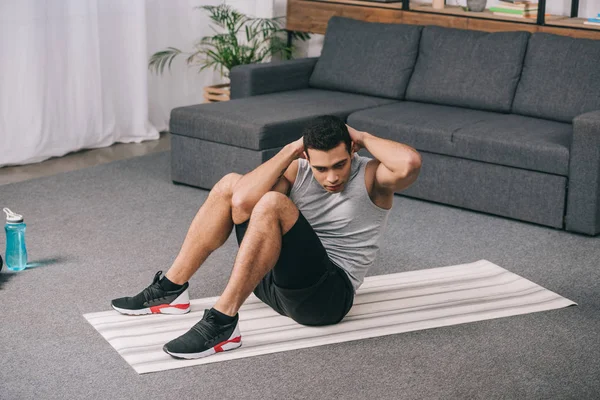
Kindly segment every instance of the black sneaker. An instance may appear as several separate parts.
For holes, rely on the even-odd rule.
[[[234,349],[241,346],[241,336],[239,328],[239,314],[236,314],[234,322],[224,325],[219,324],[215,319],[209,309],[205,310],[203,318],[187,332],[181,336],[169,342],[163,346],[163,350],[170,355],[176,358],[187,359],[195,359],[209,356],[216,353]]]
[[[156,314],[156,313],[169,314],[184,314],[190,312],[190,305],[188,291],[189,284],[186,282],[181,289],[174,291],[165,291],[161,286],[159,282],[162,271],[158,271],[155,275],[152,284],[134,297],[125,297],[112,300],[111,304],[114,309],[122,314],[133,315]]]

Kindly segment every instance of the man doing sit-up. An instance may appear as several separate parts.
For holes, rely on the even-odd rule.
[[[238,311],[251,292],[277,312],[305,325],[318,326],[338,323],[345,317],[353,303],[355,292],[362,283],[369,268],[375,261],[395,192],[405,189],[417,179],[421,165],[421,157],[416,150],[408,146],[348,127],[341,119],[333,116],[317,117],[307,125],[301,138],[285,146],[272,158],[244,176],[232,173],[225,176],[214,186],[192,222],[179,254],[164,277],[158,271],[152,284],[135,296],[112,300],[112,307],[121,313],[135,315],[155,313],[178,314],[189,312],[188,281],[212,252],[224,244],[235,226],[239,248],[227,286],[212,308],[204,312],[204,317],[186,333],[164,345],[164,351],[177,358],[198,358],[241,346]],[[355,152],[365,147],[375,159],[360,156]]]

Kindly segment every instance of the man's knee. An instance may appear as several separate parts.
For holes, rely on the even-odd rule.
[[[258,199],[258,202],[254,197],[250,199],[245,191],[236,190],[234,187],[233,194],[231,200],[232,212],[232,216],[233,220],[236,225],[240,224],[248,220],[253,212],[257,205],[262,199]],[[266,196],[270,192],[266,192],[262,197]]]
[[[232,218],[235,224],[238,225],[248,220],[256,211],[258,206],[258,211],[268,213],[274,211],[270,209],[269,203],[270,205],[274,201],[270,198],[273,196],[267,194],[275,192],[267,192],[254,205],[238,193],[234,193],[232,200]]]
[[[289,200],[285,195],[279,192],[273,191],[269,191],[262,196],[259,200],[254,208],[253,212],[273,213],[279,210],[283,203]]]
[[[280,222],[281,228],[284,234],[294,225],[298,218],[299,212],[294,203],[285,195],[279,192],[274,191],[270,191],[263,195],[252,211],[251,216],[260,219],[267,217],[272,217],[277,218]]]
[[[212,191],[231,198],[233,194],[234,187],[240,179],[241,179],[242,175],[235,173],[229,173],[219,180],[215,185],[212,190]]]

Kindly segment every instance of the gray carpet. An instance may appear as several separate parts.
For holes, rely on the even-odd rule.
[[[207,191],[171,184],[169,177],[169,153],[162,153],[0,187],[0,204],[26,216],[29,260],[39,266],[16,274],[0,273],[0,399],[152,399],[156,398],[249,399],[313,398],[324,399],[591,399],[600,397],[600,291],[600,240],[493,216],[397,196],[378,264],[367,275],[377,275],[452,265],[486,259],[580,304],[576,307],[284,352],[139,376],[84,319],[83,314],[108,309],[110,298],[133,294],[148,284],[158,269],[167,269],[178,251],[194,214],[207,196]],[[237,248],[233,234],[224,247],[212,255],[191,281],[190,298],[218,296],[226,283]],[[5,248],[4,235],[0,235],[0,250]]]

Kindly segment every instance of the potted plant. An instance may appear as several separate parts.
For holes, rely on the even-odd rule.
[[[195,8],[207,11],[211,20],[218,29],[213,26],[214,35],[201,38],[195,45],[193,52],[186,52],[173,47],[154,53],[150,58],[148,68],[158,74],[163,74],[165,67],[170,67],[174,59],[180,55],[187,55],[186,63],[190,66],[199,66],[199,72],[208,68],[218,70],[223,78],[229,79],[229,72],[235,66],[262,62],[270,56],[279,55],[285,59],[291,59],[293,47],[286,39],[282,38],[282,33],[289,33],[282,26],[282,17],[270,18],[259,18],[251,17],[239,12],[227,5],[223,4],[216,6],[201,6]],[[229,100],[229,83],[213,85],[204,88],[204,97],[208,102]],[[292,38],[306,40],[311,37],[306,33],[289,31]]]

